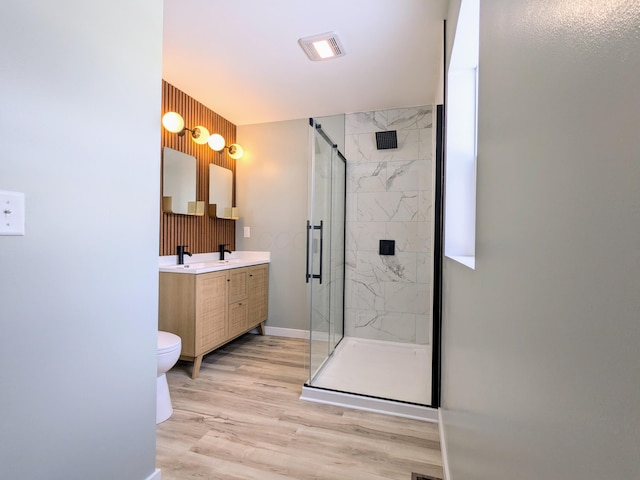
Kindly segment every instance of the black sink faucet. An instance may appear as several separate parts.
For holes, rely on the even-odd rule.
[[[178,245],[177,248],[177,254],[178,258],[177,263],[179,265],[183,265],[184,263],[184,255],[192,256],[191,252],[186,251],[187,246],[185,245]]]
[[[219,260],[224,260],[224,256],[225,252],[230,254],[233,253],[229,250],[225,248],[228,244],[220,244],[219,247]]]

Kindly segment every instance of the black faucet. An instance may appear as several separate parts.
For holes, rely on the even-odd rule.
[[[219,247],[219,260],[224,260],[224,256],[225,252],[230,254],[233,253],[229,250],[225,248],[228,244],[220,244]]]
[[[189,252],[185,250],[187,246],[185,245],[178,245],[177,248],[177,253],[178,259],[177,264],[179,265],[183,265],[184,263],[184,255],[192,256],[193,255]]]

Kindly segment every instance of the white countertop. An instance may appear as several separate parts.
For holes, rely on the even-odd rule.
[[[177,265],[177,255],[163,256],[159,257],[159,272],[190,274],[198,274],[267,263],[270,263],[270,252],[237,251],[225,255],[225,260],[219,260],[219,252],[212,253],[196,254],[184,257],[184,265]]]

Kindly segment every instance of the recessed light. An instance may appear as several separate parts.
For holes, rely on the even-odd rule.
[[[336,33],[334,32],[330,32],[326,33],[308,37],[300,38],[298,42],[309,58],[314,61],[330,59],[345,55],[345,51]]]
[[[329,58],[335,56],[335,55],[329,44],[327,40],[317,41],[312,43],[313,46],[318,56],[323,59]]]

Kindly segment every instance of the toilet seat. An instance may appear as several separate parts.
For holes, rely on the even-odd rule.
[[[158,331],[158,346],[157,350],[158,354],[170,352],[181,346],[181,339],[179,336],[172,333],[163,331]]]

